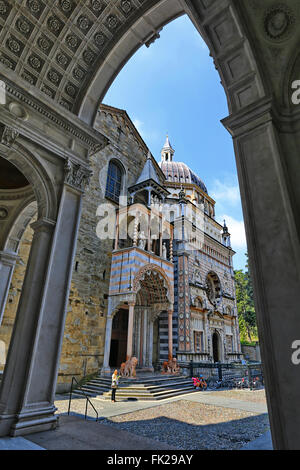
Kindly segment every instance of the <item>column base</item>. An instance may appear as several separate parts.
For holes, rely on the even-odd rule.
[[[102,367],[102,369],[100,371],[100,376],[110,376],[112,375],[112,371],[110,367]]]
[[[55,429],[58,425],[59,416],[55,415],[54,414],[57,409],[53,406],[53,407],[43,410],[33,412],[21,413],[17,415],[4,415],[0,416],[0,437],[8,436],[15,437]]]
[[[140,366],[142,367],[137,367],[136,370],[137,375],[139,373],[154,373],[154,368],[151,366]]]

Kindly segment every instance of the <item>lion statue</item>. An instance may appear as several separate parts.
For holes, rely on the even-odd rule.
[[[138,359],[136,357],[132,357],[124,363],[122,363],[120,369],[120,373],[122,377],[135,377],[136,375],[136,367],[138,363]]]
[[[163,365],[162,366],[162,372],[164,373],[173,374],[177,374],[180,372],[180,368],[177,363],[177,359],[175,358],[173,358],[168,361],[164,361]]]

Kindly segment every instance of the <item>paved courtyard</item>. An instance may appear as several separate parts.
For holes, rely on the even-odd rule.
[[[261,440],[263,449],[270,449],[269,424],[264,390],[251,391],[247,390],[222,390],[218,391],[196,392],[181,396],[156,402],[120,401],[116,403],[93,397],[92,402],[99,415],[99,421],[95,422],[95,413],[92,407],[88,406],[88,419],[84,421],[85,399],[72,399],[71,416],[67,417],[68,405],[68,396],[57,395],[55,404],[60,418],[60,425],[57,430],[29,435],[23,440],[0,440],[0,449],[6,448],[10,445],[33,447],[52,450],[63,449],[73,450],[106,449],[148,450],[157,449],[199,450],[203,449],[214,450],[236,450],[244,448],[257,449]]]

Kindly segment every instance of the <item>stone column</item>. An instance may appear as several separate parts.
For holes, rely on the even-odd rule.
[[[173,328],[172,324],[173,314],[173,309],[169,309],[168,312],[168,359],[171,360],[172,360],[173,356]]]
[[[146,366],[147,364],[146,360],[147,356],[147,332],[148,318],[148,314],[147,309],[144,309],[143,316],[143,357],[143,365]]]
[[[126,360],[128,360],[132,357],[133,347],[133,331],[134,317],[134,313],[135,303],[131,302],[133,303],[129,303],[128,325],[127,345],[127,351]]]
[[[149,356],[148,357],[148,361],[149,367],[151,367],[153,366],[152,362],[153,364],[153,321],[152,321],[150,313],[149,314],[149,345],[148,352]]]
[[[300,235],[299,226],[300,203],[299,180],[299,144],[300,140],[299,123],[299,111],[283,113],[282,109],[278,109],[271,98],[259,100],[248,107],[247,112],[241,111],[222,121],[233,136],[245,223],[250,267],[253,283],[255,303],[269,414],[274,448],[278,450],[294,450],[300,448],[300,409],[298,405],[299,400],[300,380],[299,365],[292,360],[294,342],[299,340],[300,324],[299,306],[300,302]]]
[[[101,371],[101,375],[109,375],[111,371],[109,364],[110,351],[111,345],[112,324],[113,319],[112,316],[108,316],[106,322],[105,344],[104,349],[104,354],[103,365]]]
[[[16,262],[18,258],[17,254],[3,251],[0,254],[0,327],[5,309],[6,302],[13,273]]]
[[[81,207],[81,200],[82,192],[66,184],[62,191],[58,216],[56,223],[46,219],[40,219],[32,225],[34,234],[21,296],[7,358],[0,394],[0,437],[9,434],[14,436],[51,429],[57,426],[57,417],[55,413],[54,399],[65,320],[66,308],[69,292]]]

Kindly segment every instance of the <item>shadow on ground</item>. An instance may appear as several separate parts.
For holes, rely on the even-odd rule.
[[[31,441],[48,450],[166,450],[170,449],[187,450],[231,450],[240,449],[246,444],[256,439],[269,429],[268,414],[262,414],[222,423],[203,425],[190,424],[165,417],[136,421],[128,421],[117,423],[110,419],[102,419],[97,422],[93,420],[85,420],[77,415],[60,415],[60,426],[55,430],[25,436]]]
[[[119,430],[123,430],[137,435],[156,440],[161,443],[163,442],[171,446],[175,445],[177,449],[192,450],[236,450],[259,437],[269,430],[269,421],[268,414],[261,414],[253,416],[214,424],[191,424],[167,417],[162,416],[152,419],[118,422],[118,417],[115,419],[105,419],[100,422]]]

